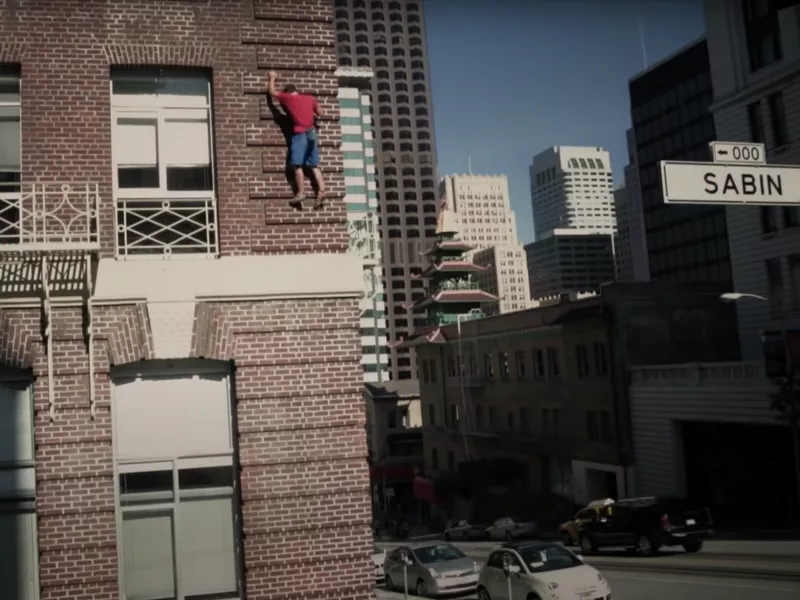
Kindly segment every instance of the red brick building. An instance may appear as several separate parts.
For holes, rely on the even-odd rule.
[[[0,0],[0,558],[0,584],[3,598],[79,600],[189,598],[303,599],[372,597],[369,481],[364,428],[357,301],[362,286],[360,258],[347,254],[332,3],[325,0]],[[332,199],[323,211],[294,212],[286,204],[292,193],[285,174],[285,139],[265,97],[268,70],[317,95],[327,115],[319,130]]]

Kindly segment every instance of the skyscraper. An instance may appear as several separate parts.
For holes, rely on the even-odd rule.
[[[709,110],[713,99],[707,42],[703,38],[680,50],[631,79],[629,85],[632,120],[635,133],[642,209],[645,227],[650,276],[653,281],[731,281],[731,272],[725,212],[725,207],[704,205],[664,205],[658,163],[663,160],[709,161],[710,157],[708,144],[715,139],[714,117]]]
[[[589,232],[613,231],[616,225],[613,198],[613,183],[609,152],[599,147],[555,146],[536,155],[530,168],[530,176],[535,235],[537,240],[543,238],[555,229],[579,229]]]
[[[372,125],[370,117],[370,99],[367,92],[373,73],[364,67],[345,67],[338,70],[340,119],[342,134],[343,163],[349,239],[349,253],[359,255],[363,261],[363,296],[359,303],[362,356],[365,383],[385,382],[388,357],[383,279],[377,208],[377,197],[374,181],[374,148],[368,147],[372,141]]]
[[[722,3],[704,1],[714,97],[713,111],[717,134],[721,140],[762,142],[766,145],[768,163],[776,165],[800,164],[800,114],[797,109],[800,96],[800,2],[789,0],[762,2],[736,0]],[[736,303],[743,359],[762,359],[762,331],[796,330],[800,325],[800,206],[727,206],[725,210],[730,253],[733,291],[760,294],[770,302],[746,301]],[[735,60],[731,59],[731,47],[736,49]]]
[[[457,216],[460,224],[460,238],[475,248],[470,254],[475,263],[489,268],[475,276],[481,288],[500,297],[500,302],[486,307],[487,314],[499,313],[527,308],[529,303],[529,291],[527,267],[523,248],[518,239],[515,214],[511,208],[507,177],[503,175],[474,175],[470,174],[444,176],[440,182],[440,195]]]
[[[394,340],[408,336],[415,324],[422,325],[425,315],[415,314],[404,307],[424,295],[423,281],[411,277],[422,268],[420,252],[431,244],[435,233],[437,205],[437,185],[430,86],[422,4],[417,0],[335,0],[335,21],[338,57],[340,66],[370,67],[375,74],[371,87],[376,173],[386,295],[388,338]],[[392,379],[410,379],[416,376],[413,348],[395,347],[390,350],[389,373]]]

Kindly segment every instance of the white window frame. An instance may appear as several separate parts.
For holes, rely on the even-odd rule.
[[[206,97],[186,95],[154,94],[113,94],[114,77],[109,78],[109,88],[111,96],[112,168],[113,191],[115,199],[205,199],[212,198],[216,200],[215,138],[214,133],[212,89],[212,80],[208,78]],[[170,120],[199,120],[200,117],[207,121],[212,189],[205,191],[168,191],[166,177],[167,164],[162,160],[165,144],[162,138],[163,133],[166,129],[166,122]],[[126,119],[155,120],[157,129],[156,134],[159,174],[159,188],[118,188],[118,163],[117,158],[118,122],[120,118]]]
[[[230,372],[220,365],[203,365],[191,360],[192,365],[180,370],[173,369],[168,365],[157,366],[136,364],[116,369],[112,391],[111,413],[114,490],[117,537],[118,583],[121,600],[127,600],[125,585],[126,581],[124,547],[124,516],[131,514],[145,514],[149,512],[167,512],[172,516],[173,566],[176,600],[184,600],[180,551],[181,499],[190,501],[199,498],[215,496],[230,496],[236,512],[240,488],[234,454],[234,419]],[[231,434],[231,446],[229,451],[213,454],[140,459],[133,457],[121,457],[117,456],[116,417],[116,384],[142,378],[179,377],[183,375],[189,377],[203,374],[224,375],[228,409],[228,427]],[[123,505],[119,482],[121,474],[170,470],[172,473],[173,486],[169,499],[162,491],[146,495],[154,501],[141,504]],[[179,470],[230,465],[232,473],[231,487],[201,489],[197,490],[179,490]],[[244,587],[243,557],[240,553],[242,537],[240,512],[235,517],[232,522],[235,555],[234,560],[237,589],[236,595],[231,595],[229,600],[241,600]],[[163,502],[158,501],[161,494],[165,496]]]
[[[27,398],[31,427],[31,455],[34,459],[22,461],[0,462],[3,471],[25,470],[29,469],[33,471],[34,489],[34,498],[21,498],[14,493],[5,500],[11,499],[8,510],[4,511],[8,514],[17,515],[33,514],[33,538],[32,543],[36,553],[33,559],[33,600],[40,599],[39,548],[38,525],[36,499],[35,468],[35,414],[32,395],[32,384],[29,379],[23,376],[19,377],[9,376],[11,377],[0,377],[0,387],[9,384],[15,384],[15,388],[19,389],[20,384],[26,384],[25,393]]]

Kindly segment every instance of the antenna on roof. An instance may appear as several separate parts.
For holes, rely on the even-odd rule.
[[[469,175],[472,175],[473,174],[472,165],[471,153],[468,153],[468,171]]]
[[[639,34],[642,54],[644,70],[648,68],[648,64],[646,48],[644,33],[644,20],[640,18],[638,23],[639,27]]]

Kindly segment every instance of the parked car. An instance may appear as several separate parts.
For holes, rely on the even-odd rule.
[[[584,524],[595,519],[600,509],[614,503],[614,499],[609,498],[601,500],[597,500],[590,502],[587,506],[576,513],[571,520],[564,522],[559,526],[558,531],[562,541],[566,545],[579,545],[579,533]]]
[[[536,541],[506,543],[503,547],[492,552],[480,573],[478,587],[478,600],[509,600],[509,584],[511,589],[511,598],[523,600],[531,599],[570,598],[593,600],[611,600],[610,586],[601,573],[594,568],[584,563],[581,557],[559,543]]]
[[[387,590],[402,590],[404,586],[404,563],[406,566],[406,572],[408,591],[419,597],[427,597],[474,592],[477,586],[479,570],[478,564],[453,545],[439,542],[440,543],[422,543],[397,548],[389,554],[384,565],[385,581]]]
[[[498,519],[486,529],[489,540],[503,540],[510,541],[516,539],[536,537],[540,534],[538,524],[534,522],[523,522],[510,517],[504,517]]]
[[[650,556],[658,552],[661,547],[681,546],[688,552],[697,552],[702,549],[704,540],[713,535],[713,519],[708,508],[695,506],[683,499],[666,497],[647,497],[620,500],[599,510],[596,518],[583,523],[579,533],[581,550],[585,553],[594,552],[603,547],[623,546],[635,549],[641,555]]]
[[[381,548],[376,545],[373,545],[373,550],[372,559],[374,566],[376,583],[379,584],[383,583],[385,578],[384,571],[384,565],[386,558],[386,550]]]
[[[444,538],[449,541],[454,539],[463,540],[484,540],[489,539],[486,525],[481,525],[471,524],[464,520],[460,520],[454,526],[447,528],[444,532]]]

